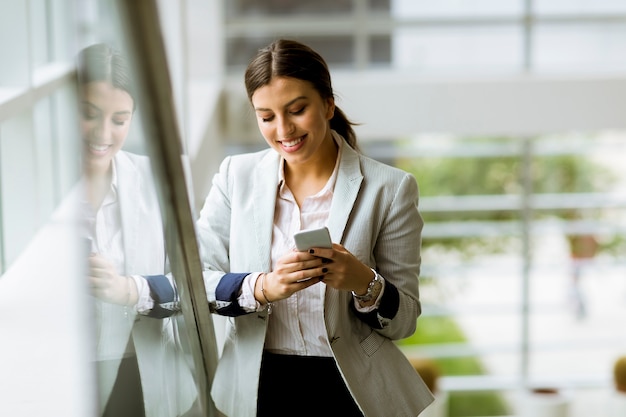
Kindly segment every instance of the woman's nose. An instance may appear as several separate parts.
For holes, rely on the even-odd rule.
[[[278,122],[278,133],[281,139],[282,138],[288,138],[294,133],[295,129],[294,130],[294,125],[289,118],[280,118]]]
[[[112,131],[110,124],[105,121],[99,121],[94,127],[93,131],[94,139],[104,142],[108,141],[111,137]]]

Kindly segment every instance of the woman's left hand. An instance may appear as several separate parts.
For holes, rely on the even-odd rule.
[[[339,244],[333,242],[333,248],[329,249],[321,248],[314,251],[313,255],[319,257],[324,258],[330,261],[325,265],[328,271],[324,276],[323,281],[326,285],[339,290],[354,291],[358,294],[366,293],[369,284],[375,276],[371,269],[360,261],[350,252],[346,248]]]

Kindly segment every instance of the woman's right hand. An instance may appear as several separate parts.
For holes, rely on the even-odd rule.
[[[92,294],[103,301],[114,304],[130,306],[136,304],[138,297],[137,286],[131,277],[119,275],[110,261],[99,254],[92,254],[89,258],[89,274],[88,278]]]
[[[279,258],[272,272],[261,274],[256,282],[254,294],[256,299],[263,304],[270,302],[275,302],[289,297],[296,292],[302,290],[318,283],[322,280],[327,270],[325,266],[326,261],[322,258],[313,255],[308,252],[291,251]]]

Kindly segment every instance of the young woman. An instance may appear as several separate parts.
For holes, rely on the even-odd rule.
[[[80,208],[85,227],[83,234],[89,244],[89,284],[94,298],[97,376],[101,412],[103,416],[174,417],[189,409],[196,396],[195,385],[177,338],[176,321],[162,318],[172,315],[174,311],[162,308],[162,304],[175,300],[173,283],[164,276],[167,271],[165,247],[161,217],[148,158],[121,150],[128,135],[136,104],[126,60],[117,52],[105,44],[96,44],[82,50],[78,57],[78,72],[81,125],[83,145]]]
[[[418,209],[418,186],[413,176],[363,156],[357,150],[355,132],[343,112],[335,105],[329,70],[322,57],[306,45],[290,40],[277,40],[259,52],[246,69],[245,85],[262,134],[270,148],[261,152],[225,158],[214,180],[197,225],[205,270],[204,277],[209,300],[216,313],[232,317],[211,393],[218,408],[230,417],[261,416],[416,416],[433,400],[430,392],[393,340],[412,336],[421,310],[418,287],[422,222]],[[315,248],[301,252],[294,250],[294,232],[324,226],[328,228],[334,243],[331,248]]]

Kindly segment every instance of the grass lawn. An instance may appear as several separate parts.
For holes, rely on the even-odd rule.
[[[449,417],[496,416],[509,415],[510,411],[504,399],[498,392],[486,391],[476,392],[456,392],[448,394],[448,403]],[[466,341],[466,337],[452,318],[440,316],[428,317],[421,316],[418,320],[417,332],[411,337],[398,342],[398,346],[405,346],[429,344],[454,343],[461,343]],[[440,370],[441,374],[447,376],[480,375],[486,373],[479,357],[459,357],[457,358],[433,358]]]

